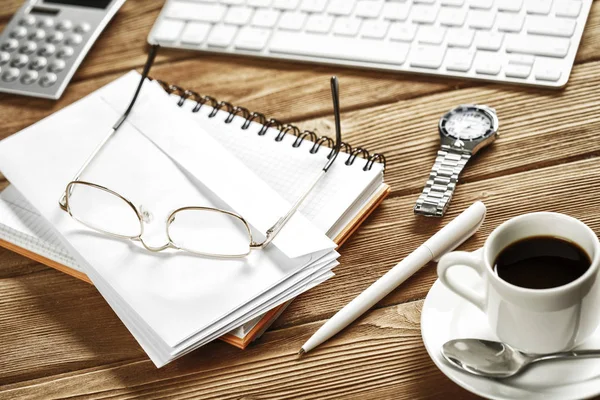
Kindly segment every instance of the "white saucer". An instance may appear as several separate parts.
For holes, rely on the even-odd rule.
[[[494,399],[537,399],[552,400],[585,399],[600,394],[600,358],[540,362],[542,363],[532,366],[522,374],[512,378],[503,380],[496,380],[473,376],[454,367],[443,358],[440,351],[442,344],[449,340],[459,338],[479,338],[497,340],[488,325],[486,317],[481,311],[446,288],[438,279],[432,287],[424,302],[421,319],[421,328],[423,341],[430,356],[439,369],[448,377],[463,388],[483,397]],[[472,283],[474,288],[479,282],[474,272],[468,268],[455,267],[449,273],[458,274],[465,283]],[[600,349],[600,328],[579,348]]]

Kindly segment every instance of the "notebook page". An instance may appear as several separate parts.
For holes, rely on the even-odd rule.
[[[235,311],[245,304],[252,308],[260,307],[260,303],[248,302],[268,290],[273,290],[273,297],[291,287],[295,281],[290,278],[310,265],[310,257],[290,261],[273,247],[247,258],[244,262],[218,260],[222,268],[214,269],[214,260],[191,257],[180,252],[157,257],[125,242],[90,233],[59,209],[57,201],[65,185],[93,148],[106,133],[106,121],[115,121],[119,114],[102,100],[101,96],[95,93],[2,142],[0,162],[3,173],[65,237],[78,252],[96,269],[101,270],[106,282],[120,294],[166,345],[173,346],[201,329],[221,329],[227,324],[219,319],[226,315],[236,318]],[[214,200],[184,174],[131,124],[126,123],[87,172],[88,179],[105,184],[126,195],[138,204],[142,202],[153,211],[156,221],[164,221],[165,212],[186,204],[199,204],[210,205]],[[119,85],[137,82],[136,74],[130,74],[111,84],[119,92],[126,90]],[[102,292],[90,268],[86,263],[86,271]],[[139,101],[153,102],[154,96],[141,96]],[[159,359],[157,364],[164,364],[165,359]],[[136,120],[134,108],[131,120]]]
[[[207,116],[214,110],[205,104],[196,114],[191,112],[197,104],[192,100],[187,100],[182,107],[192,114],[195,121],[246,165],[251,170],[259,176],[287,201],[293,202],[304,192],[316,175],[325,165],[330,148],[323,146],[314,154],[309,153],[314,144],[306,138],[299,147],[292,147],[297,138],[288,133],[280,142],[274,141],[280,131],[271,127],[263,137],[258,135],[262,125],[253,121],[246,130],[240,129],[246,120],[242,117],[236,116],[229,124],[224,121],[230,114],[226,111],[219,111],[212,119]],[[369,171],[363,170],[367,160],[357,157],[352,165],[345,164],[350,155],[341,151],[335,163],[298,210],[324,232],[328,232],[342,216],[361,196],[361,194],[377,180],[382,181],[383,165],[375,162]],[[171,95],[177,102],[178,96]]]
[[[51,260],[76,270],[82,271],[73,257],[71,257],[58,238],[39,214],[13,186],[9,186],[0,193],[0,238],[25,249],[33,252]]]

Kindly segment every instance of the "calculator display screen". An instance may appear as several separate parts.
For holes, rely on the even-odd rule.
[[[104,9],[111,3],[111,0],[47,0],[43,1],[46,3],[58,4],[78,6],[95,8]]]

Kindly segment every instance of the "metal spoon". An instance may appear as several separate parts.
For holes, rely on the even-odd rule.
[[[457,339],[446,342],[442,347],[442,354],[448,362],[461,369],[472,374],[492,378],[507,378],[518,374],[531,364],[536,362],[554,359],[588,357],[595,357],[600,356],[600,350],[577,350],[541,355],[527,354],[515,349],[504,343],[477,339]]]

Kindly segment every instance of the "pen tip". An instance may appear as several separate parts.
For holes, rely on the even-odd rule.
[[[304,349],[302,348],[298,351],[298,355],[301,356],[306,353]]]

